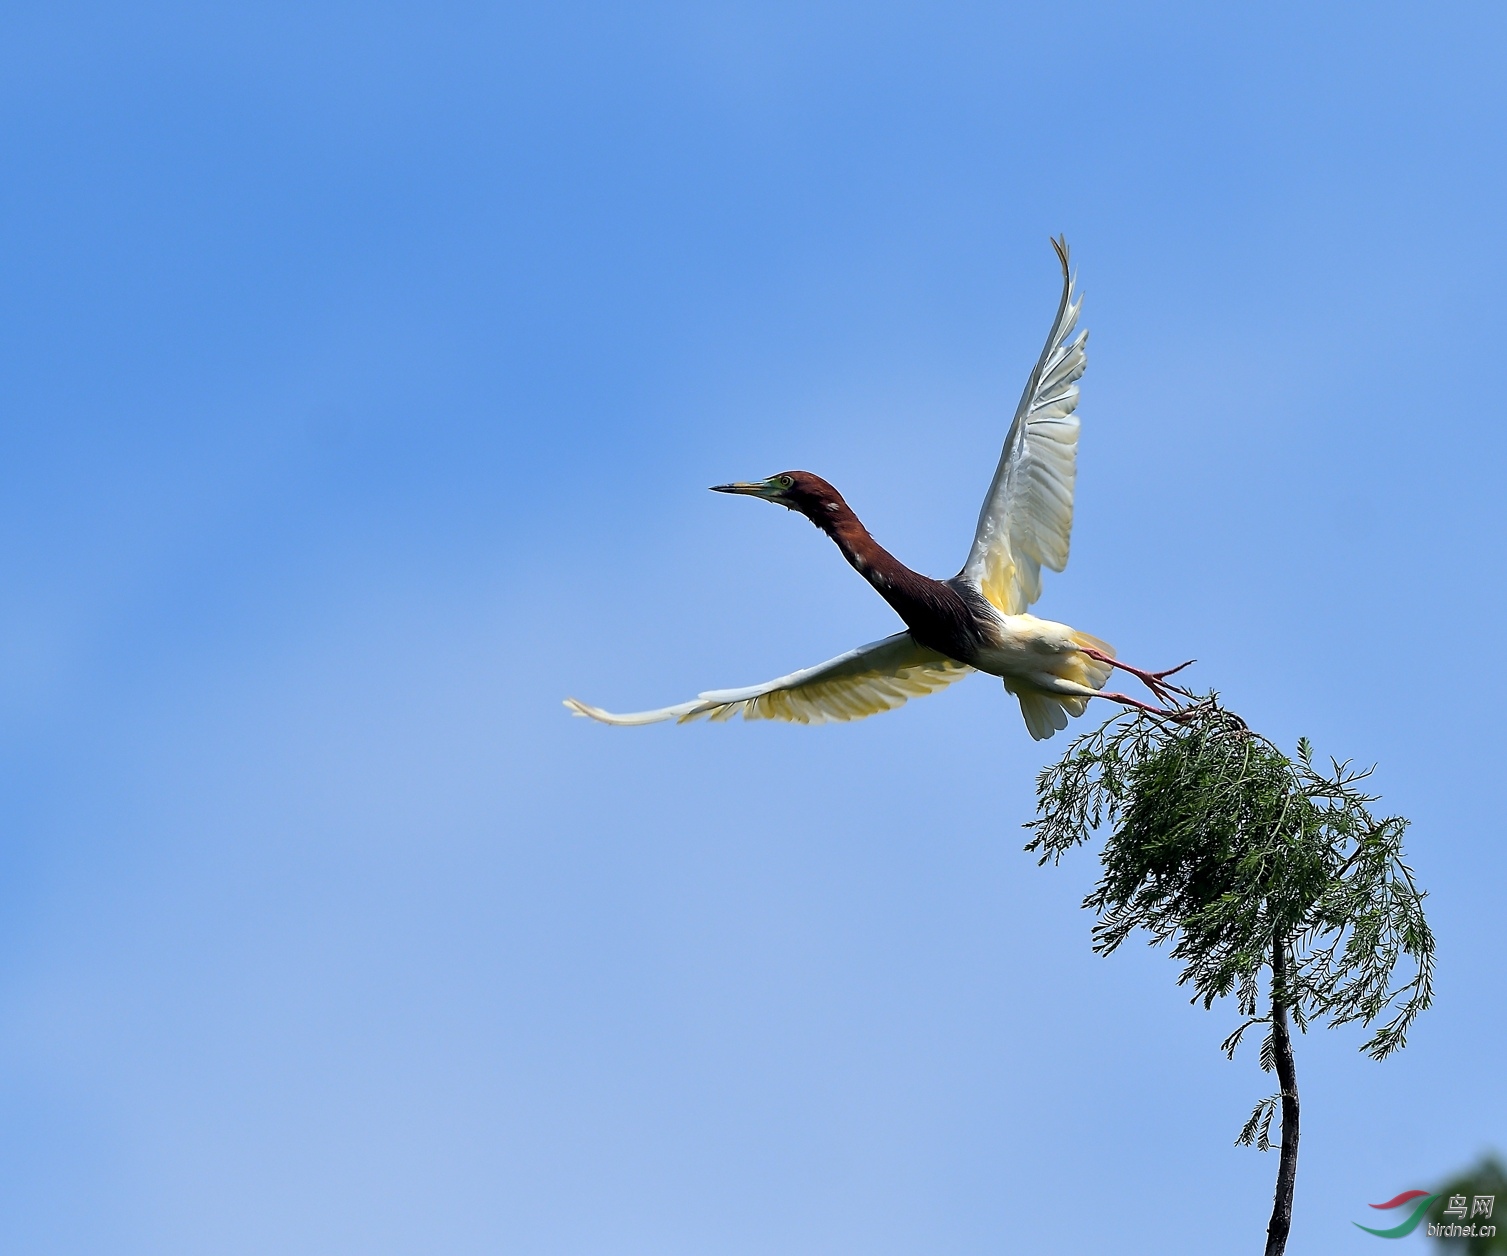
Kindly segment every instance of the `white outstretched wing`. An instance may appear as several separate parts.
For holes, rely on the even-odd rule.
[[[1079,421],[1075,414],[1079,393],[1077,382],[1086,367],[1086,331],[1071,339],[1081,304],[1070,272],[1066,239],[1052,241],[1063,270],[1063,286],[1057,314],[1043,352],[1029,378],[1005,442],[995,475],[981,511],[973,546],[959,578],[973,583],[996,608],[1007,614],[1020,614],[1041,595],[1041,565],[1060,572],[1067,564],[1072,520]]]
[[[576,714],[614,725],[641,725],[673,719],[683,723],[705,716],[715,721],[726,720],[741,712],[746,720],[775,719],[806,724],[853,720],[896,708],[912,698],[924,696],[953,683],[974,669],[917,643],[909,632],[903,632],[848,652],[819,665],[759,685],[703,693],[693,700],[661,709],[629,714],[612,714],[569,697],[564,704]]]

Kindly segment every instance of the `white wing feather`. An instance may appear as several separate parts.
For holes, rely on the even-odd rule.
[[[1077,382],[1086,367],[1086,331],[1071,340],[1081,305],[1069,268],[1066,239],[1053,242],[1063,270],[1063,286],[1057,314],[1043,352],[1029,378],[1005,442],[995,475],[981,510],[973,547],[959,578],[973,583],[996,608],[1007,614],[1021,614],[1041,595],[1041,565],[1060,572],[1067,564],[1073,511],[1079,421],[1075,414],[1079,393]]]
[[[705,716],[720,722],[741,712],[745,719],[776,719],[807,724],[859,719],[903,705],[909,699],[929,694],[967,675],[974,669],[917,643],[906,631],[845,653],[823,663],[759,685],[703,693],[693,700],[657,710],[628,714],[612,714],[569,697],[564,704],[576,714],[614,725],[641,725],[673,719],[683,723]]]

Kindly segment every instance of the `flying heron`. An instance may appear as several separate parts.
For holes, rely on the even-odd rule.
[[[1109,643],[1081,631],[1025,613],[1041,594],[1041,566],[1062,572],[1068,559],[1076,469],[1078,380],[1086,369],[1086,330],[1073,338],[1080,308],[1065,238],[1051,241],[1062,269],[1062,291],[1047,343],[1027,382],[978,520],[972,546],[961,572],[947,580],[932,579],[909,569],[878,544],[835,488],[812,472],[789,471],[763,481],[715,485],[713,491],[757,497],[800,512],[832,539],[847,560],[897,612],[907,629],[806,669],[746,688],[708,691],[687,702],[646,712],[616,715],[568,697],[564,704],[576,714],[617,726],[733,717],[812,723],[860,719],[943,688],[976,670],[1002,678],[1005,689],[1017,697],[1031,737],[1048,739],[1097,696],[1164,715],[1170,711],[1104,688],[1116,667],[1137,676],[1161,703],[1183,692],[1166,679],[1189,664],[1153,673],[1118,662]]]

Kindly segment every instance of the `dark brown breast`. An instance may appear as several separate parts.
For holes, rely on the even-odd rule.
[[[992,634],[987,630],[992,618],[972,606],[968,595],[972,590],[961,590],[950,583],[935,580],[906,569],[903,577],[890,579],[877,589],[896,611],[919,642],[961,662],[972,664]]]

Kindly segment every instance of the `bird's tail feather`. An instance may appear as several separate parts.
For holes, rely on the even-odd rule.
[[[1016,693],[1028,731],[1034,740],[1047,740],[1057,731],[1066,727],[1069,712],[1075,716],[1081,714],[1087,702],[1087,698],[1049,695],[1036,691],[1020,691]]]
[[[1016,687],[1006,678],[1005,687],[1018,698],[1029,733],[1035,740],[1045,740],[1067,726],[1068,718],[1081,716],[1088,707],[1089,695],[1049,693],[1035,688]],[[1109,664],[1074,650],[1059,657],[1053,669],[1060,679],[1089,690],[1102,690],[1114,671]],[[1110,644],[1088,634],[1076,631],[1070,635],[1074,644],[1113,657],[1115,652]]]

